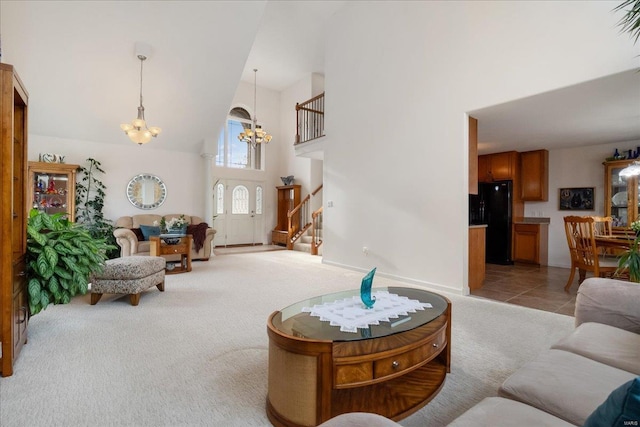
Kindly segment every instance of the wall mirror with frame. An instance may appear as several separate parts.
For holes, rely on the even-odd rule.
[[[157,176],[152,174],[144,173],[134,176],[129,182],[127,188],[127,197],[131,204],[140,209],[149,210],[159,207],[166,199],[167,192],[165,183]]]

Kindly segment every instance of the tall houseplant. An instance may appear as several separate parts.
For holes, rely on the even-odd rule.
[[[618,268],[616,272],[616,275],[628,273],[630,280],[634,282],[640,282],[640,220],[631,223],[630,227],[636,234],[628,249],[621,253],[618,260]]]
[[[80,224],[73,223],[67,219],[65,213],[48,214],[32,208],[27,224],[27,271],[29,306],[31,315],[37,314],[51,304],[64,304],[69,302],[74,295],[87,293],[90,274],[101,270],[111,246],[103,239],[93,237],[87,228]]]
[[[100,239],[105,239],[114,249],[108,250],[107,255],[109,259],[111,259],[119,256],[119,252],[113,232],[114,226],[110,220],[105,219],[103,212],[106,187],[102,181],[98,178],[98,174],[105,174],[100,162],[92,158],[87,158],[88,166],[86,167],[81,166],[77,168],[78,176],[76,187],[76,222],[84,225],[88,230],[92,237]]]
[[[626,0],[613,10],[615,11],[622,11],[626,14],[620,19],[619,24],[622,28],[622,32],[629,32],[635,43],[640,39],[640,0]]]

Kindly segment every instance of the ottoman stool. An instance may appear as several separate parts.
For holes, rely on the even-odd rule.
[[[91,305],[95,305],[100,299],[103,293],[113,293],[130,294],[130,305],[137,306],[139,302],[141,292],[155,285],[160,291],[164,292],[165,269],[166,261],[163,257],[147,256],[131,256],[107,260],[102,272],[94,274],[91,279]]]

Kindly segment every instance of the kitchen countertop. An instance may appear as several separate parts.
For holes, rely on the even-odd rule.
[[[546,217],[523,217],[513,221],[514,224],[549,224],[550,222],[550,218]]]

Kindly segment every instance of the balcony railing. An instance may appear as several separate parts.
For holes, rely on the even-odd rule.
[[[297,123],[297,131],[295,141],[295,145],[310,141],[320,137],[324,136],[324,92],[302,103],[296,103]]]

